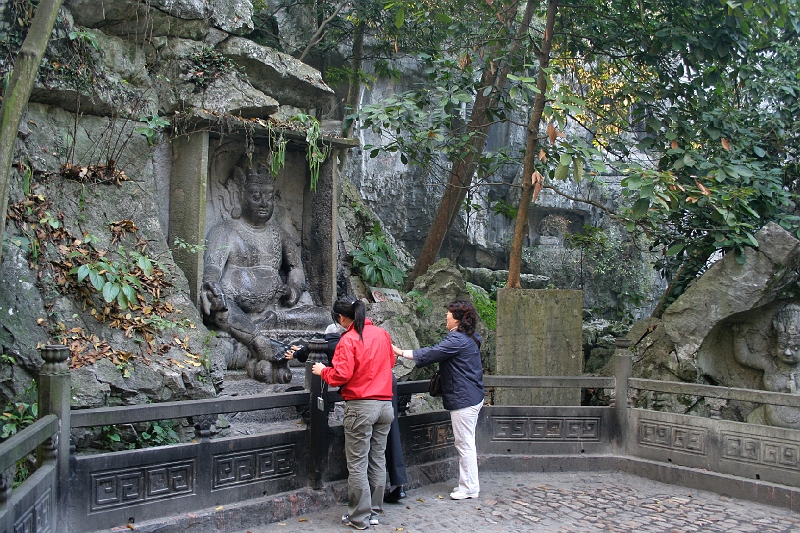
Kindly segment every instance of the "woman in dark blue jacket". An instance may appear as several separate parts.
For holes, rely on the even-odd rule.
[[[478,417],[484,398],[482,362],[480,355],[481,337],[475,333],[477,313],[472,303],[458,300],[449,303],[446,318],[446,325],[450,333],[437,345],[416,350],[403,350],[393,345],[395,354],[414,361],[417,367],[422,367],[438,362],[442,386],[442,396],[444,408],[450,411],[456,446],[459,453],[459,485],[449,494],[451,498],[457,500],[479,497],[479,487],[475,433]]]

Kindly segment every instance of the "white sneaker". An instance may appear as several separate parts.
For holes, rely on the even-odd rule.
[[[349,516],[350,515],[347,514],[343,515],[341,520],[343,525],[349,526],[355,528],[353,529],[361,530],[365,530],[369,528],[369,526],[360,526],[353,523],[349,520]],[[371,524],[372,520],[370,520]],[[374,525],[376,524],[372,524],[370,525]]]
[[[458,490],[453,491],[455,492],[450,493],[450,498],[454,500],[458,500],[478,498],[480,493],[465,493]]]

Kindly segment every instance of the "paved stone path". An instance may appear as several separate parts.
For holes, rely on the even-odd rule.
[[[385,515],[380,517],[380,525],[372,526],[368,531],[416,533],[462,532],[469,533],[506,531],[562,533],[571,532],[661,532],[676,533],[693,532],[756,533],[789,532],[800,533],[800,514],[788,510],[660,483],[626,474],[612,472],[554,473],[482,473],[480,499],[452,501],[448,495],[456,480],[409,490],[408,497],[397,504],[384,504]],[[299,533],[356,530],[341,524],[340,518],[347,508],[342,506],[248,530],[252,533]]]

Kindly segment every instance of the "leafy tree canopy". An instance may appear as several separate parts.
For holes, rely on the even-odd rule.
[[[558,3],[547,70],[546,103],[539,132],[535,169],[544,178],[545,186],[558,190],[558,181],[592,179],[602,174],[622,174],[626,206],[615,215],[624,220],[629,231],[646,234],[662,254],[658,266],[673,283],[664,304],[681,293],[686,284],[702,270],[714,252],[735,253],[741,260],[744,246],[755,246],[754,232],[772,220],[800,237],[800,219],[795,211],[798,175],[800,75],[799,0],[575,0]],[[474,138],[486,132],[468,127],[468,112],[481,97],[492,97],[484,112],[489,123],[512,120],[522,122],[539,90],[536,85],[548,3],[533,4],[537,10],[520,43],[513,40],[527,4],[515,0],[367,0],[362,2],[314,1],[319,32],[318,54],[341,54],[340,62],[326,69],[329,81],[355,78],[368,83],[376,76],[398,76],[390,60],[401,55],[418,61],[423,77],[418,85],[350,115],[363,126],[381,132],[385,142],[368,148],[374,156],[381,150],[399,153],[402,161],[422,165],[432,174],[441,176],[460,161],[469,160],[481,184],[503,165],[519,165],[524,154],[502,149],[487,152]],[[373,60],[376,73],[350,72],[345,43],[360,29],[370,38],[361,60]],[[490,76],[506,66],[510,75],[499,84]]]

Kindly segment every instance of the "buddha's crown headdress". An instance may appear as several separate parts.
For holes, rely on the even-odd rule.
[[[274,186],[274,180],[271,174],[269,167],[262,163],[257,164],[259,165],[252,165],[247,168],[245,172],[245,177],[243,185],[245,187],[252,185],[265,185]]]
[[[780,333],[786,333],[792,335],[800,335],[800,305],[795,303],[791,303],[784,306],[780,311],[776,313],[773,319],[773,326],[776,331]]]

